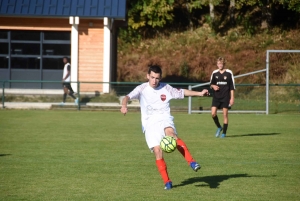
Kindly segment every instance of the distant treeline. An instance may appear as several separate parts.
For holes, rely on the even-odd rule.
[[[243,28],[245,32],[252,35],[261,30],[268,30],[278,26],[281,29],[292,29],[300,27],[300,0],[128,0],[128,27],[120,32],[120,36],[129,40],[132,38],[145,38],[154,37],[160,34],[167,34],[174,31],[180,31],[190,29],[194,29],[206,23],[210,25],[216,33],[225,34],[228,29],[239,27]]]

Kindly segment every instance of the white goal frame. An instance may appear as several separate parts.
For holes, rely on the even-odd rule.
[[[263,72],[266,72],[266,107],[265,111],[263,110],[230,110],[229,113],[260,113],[268,115],[269,113],[269,72],[270,66],[269,61],[270,53],[300,53],[300,50],[267,50],[266,53],[266,65],[265,69],[260,70],[251,72],[248,73],[235,76],[233,77],[236,78],[242,77],[246,76]],[[192,110],[192,97],[189,97],[188,100],[188,114],[197,113],[209,113],[212,111],[208,110],[200,110],[202,111],[196,110]],[[189,90],[191,90],[194,88],[209,85],[210,83],[211,82],[208,82],[204,83],[196,85],[189,85]]]

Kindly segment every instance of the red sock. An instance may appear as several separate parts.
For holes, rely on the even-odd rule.
[[[177,141],[177,148],[178,150],[183,156],[188,163],[189,165],[191,161],[192,163],[194,160],[191,155],[186,145],[182,140],[178,138]]]
[[[165,163],[164,159],[159,159],[161,160],[156,160],[156,163],[158,170],[159,171],[164,182],[165,183],[169,182],[170,180],[168,175],[166,163]]]

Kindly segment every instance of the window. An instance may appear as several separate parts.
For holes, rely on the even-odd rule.
[[[61,56],[70,55],[71,48],[69,44],[44,44],[43,47],[43,55],[59,55]]]
[[[40,55],[40,44],[21,43],[12,43],[11,46],[11,54],[16,55]]]
[[[0,41],[0,55],[3,54],[9,55],[8,54],[9,50],[8,52],[9,49],[8,48],[8,43],[1,43]]]
[[[30,31],[0,30],[0,78],[5,77],[5,79],[11,79],[24,80],[28,79],[37,80],[61,80],[62,73],[64,65],[62,59],[65,56],[70,57],[71,51],[71,44],[70,40],[71,36],[71,32],[51,31]],[[25,85],[24,83],[18,84],[15,83],[10,85],[10,87],[22,87],[37,88],[41,87],[52,88],[62,87],[56,83],[46,83],[42,84],[37,83],[33,83]]]
[[[0,39],[8,39],[8,32],[6,31],[0,31]]]
[[[47,31],[49,32],[44,32],[44,40],[63,40],[70,41],[71,37],[70,39],[71,35],[70,32],[55,32]]]
[[[32,41],[40,41],[40,32],[36,31],[11,31],[11,40]]]
[[[8,58],[6,55],[5,57],[1,56],[0,57],[0,69],[8,69]]]
[[[62,70],[64,66],[62,59],[63,60],[62,58],[43,58],[43,69],[59,70]]]
[[[11,68],[14,69],[40,69],[40,59],[37,57],[11,57]]]

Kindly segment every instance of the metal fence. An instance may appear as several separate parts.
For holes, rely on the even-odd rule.
[[[246,111],[244,110],[238,111],[234,111],[237,113],[264,113],[268,114],[269,111],[268,106],[268,96],[269,94],[268,87],[266,87],[265,92],[266,90],[266,109],[264,111],[260,110],[250,110]],[[268,71],[266,69],[262,69],[262,70],[255,71],[248,73],[247,73],[240,75],[234,76],[234,78],[237,78],[251,75],[264,72]],[[207,83],[197,84],[199,85],[189,86],[189,88],[190,90],[194,88],[206,86],[210,84],[210,82],[205,82]],[[197,111],[193,111],[191,106],[192,102],[191,103],[191,98],[189,98],[189,108],[188,113],[190,114],[194,112],[199,112]],[[267,85],[268,85],[269,82],[267,80]],[[252,86],[251,83],[250,85],[246,85],[248,86]],[[210,112],[208,111],[202,111],[205,112]],[[266,84],[264,85],[265,87],[266,85]],[[268,76],[267,74],[266,77]],[[236,86],[238,86],[237,84]]]
[[[266,111],[266,84],[236,84],[235,105],[230,112],[242,111],[253,111],[249,113],[263,113],[262,111]],[[274,113],[290,111],[299,111],[300,101],[300,84],[269,84],[270,90],[270,97],[269,104],[271,107],[270,112]],[[86,94],[81,90],[84,85],[96,84],[98,85],[109,84],[112,91],[118,96],[124,96],[134,89],[138,85],[142,83],[140,82],[71,82],[76,84],[77,88],[77,96],[81,103],[77,105],[77,110],[81,110],[81,107],[85,105]],[[191,113],[210,113],[211,97],[189,97],[182,100],[172,100],[171,105],[174,108],[180,108],[180,111],[185,111]],[[6,97],[8,97],[8,93],[6,91],[12,83],[22,83],[26,84],[31,83],[54,83],[61,84],[61,81],[42,81],[30,80],[32,81],[24,80],[9,80],[1,81],[0,79],[0,83],[2,87],[2,108],[5,108]],[[188,89],[191,85],[195,85],[195,83],[167,83],[174,87]],[[206,83],[204,83],[192,88],[195,90],[200,91],[204,89],[209,89],[211,95],[213,92]],[[50,97],[50,94],[44,94],[45,96]],[[60,90],[56,92],[60,94]],[[243,112],[248,113],[250,112]]]
[[[76,82],[70,82],[75,84],[78,98],[80,101],[82,95],[81,86],[85,84],[89,85],[90,84],[97,84],[99,85],[108,84],[110,85],[110,89],[114,91],[118,96],[122,96],[127,94],[132,90],[138,85],[142,83],[143,82],[95,82],[80,81]],[[0,83],[2,87],[2,95],[1,99],[2,103],[2,108],[5,108],[5,103],[6,89],[10,86],[15,83],[32,84],[45,84],[49,83],[54,84],[62,84],[62,82],[60,81],[51,81],[31,80],[0,80]],[[189,84],[190,85],[195,83],[168,83],[178,88],[188,88]],[[78,104],[76,109],[80,110],[82,105],[83,104]],[[46,89],[37,89],[40,90],[48,90]],[[24,88],[23,88],[19,90],[24,90]]]

